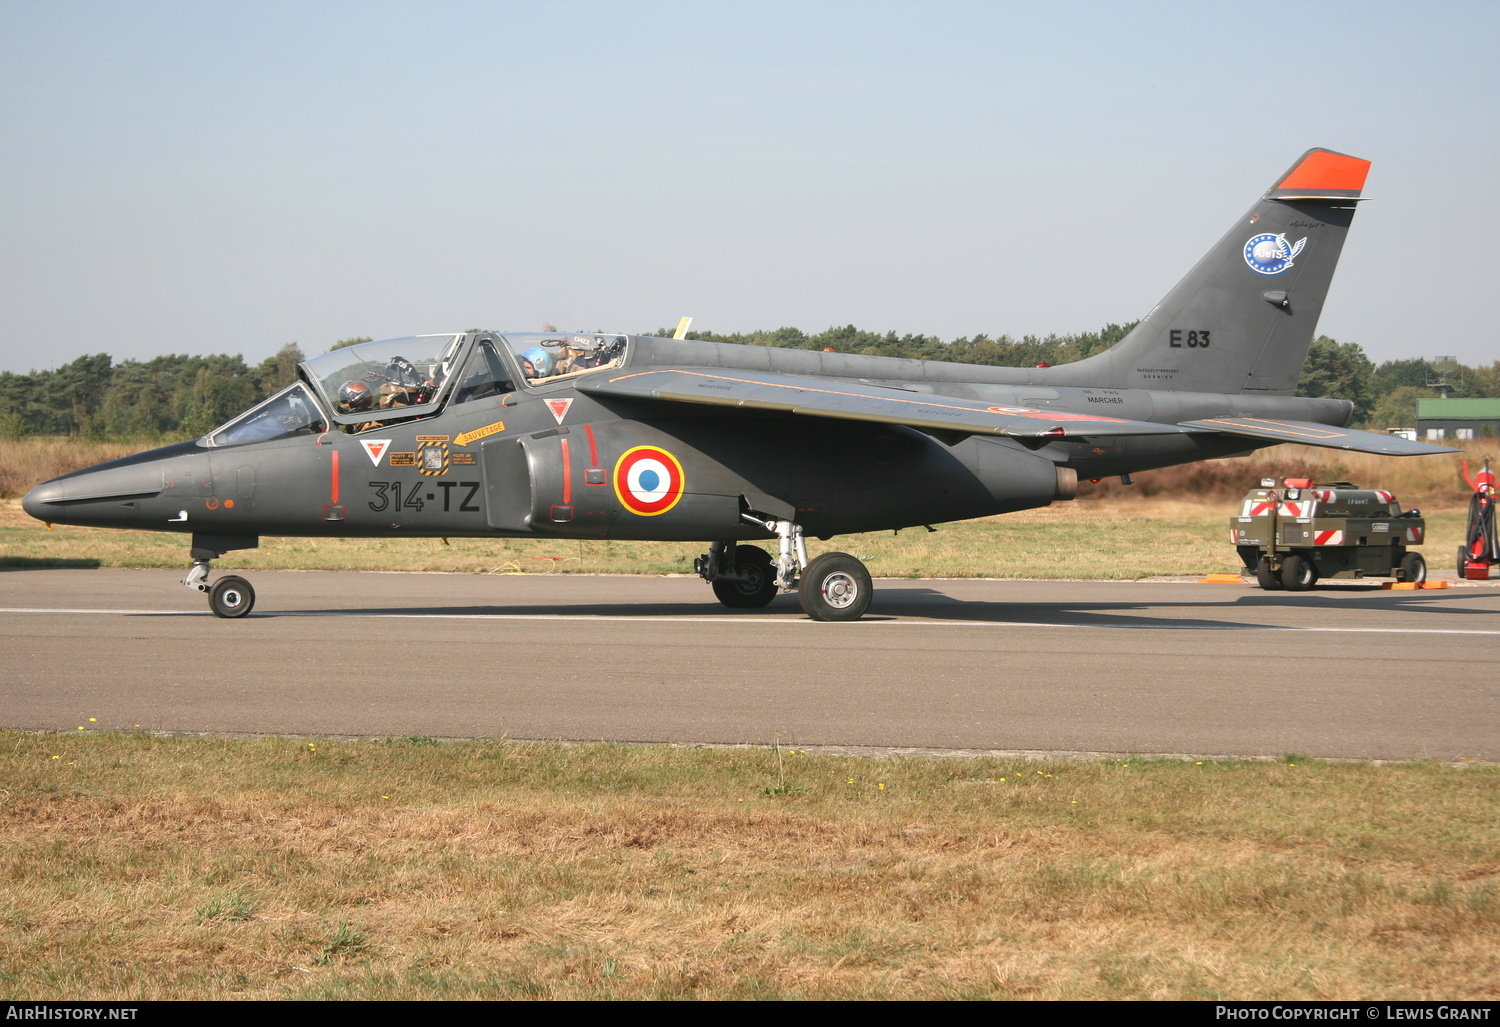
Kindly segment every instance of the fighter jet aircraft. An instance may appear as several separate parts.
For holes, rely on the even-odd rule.
[[[244,617],[255,603],[252,586],[238,575],[209,582],[210,560],[272,536],[558,537],[705,542],[695,568],[726,607],[757,608],[794,589],[808,617],[825,621],[857,620],[872,601],[871,576],[856,557],[834,551],[809,560],[805,539],[931,524],[1039,507],[1074,497],[1077,482],[1246,452],[1284,442],[1397,455],[1443,452],[1440,447],[1344,428],[1354,409],[1349,400],[1292,396],[1370,162],[1321,148],[1299,158],[1128,336],[1106,352],[1063,366],[1013,368],[598,333],[448,333],[357,344],[307,360],[294,384],[201,438],[104,464],[37,485],[24,498],[25,511],[45,522],[178,532],[190,536],[192,565],[183,583],[206,594],[219,617]]]

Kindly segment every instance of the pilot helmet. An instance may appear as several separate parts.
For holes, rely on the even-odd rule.
[[[338,391],[338,396],[340,403],[346,410],[357,411],[369,408],[373,401],[374,396],[368,385],[361,381],[349,381],[341,385]]]
[[[547,377],[553,369],[553,359],[551,354],[541,347],[534,347],[525,351],[522,355],[523,360],[529,362],[534,370],[534,377]]]

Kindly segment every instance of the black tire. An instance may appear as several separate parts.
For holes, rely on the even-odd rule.
[[[1465,546],[1459,546],[1457,552],[1457,576],[1460,581],[1466,579],[1466,569],[1468,561],[1468,552]]]
[[[1420,584],[1425,582],[1427,577],[1427,569],[1424,558],[1420,554],[1414,553],[1408,553],[1402,560],[1398,570],[1397,577],[1399,581]]]
[[[1279,575],[1272,569],[1269,557],[1262,556],[1256,564],[1255,571],[1258,584],[1264,590],[1281,590],[1283,586]]]
[[[1301,591],[1311,589],[1318,579],[1317,571],[1311,560],[1301,554],[1291,553],[1282,560],[1281,578],[1283,587],[1292,591]]]
[[[803,610],[811,619],[821,621],[851,621],[859,619],[868,609],[872,596],[872,583],[868,571],[858,559],[846,553],[826,553],[812,560],[802,574],[799,589],[799,598]]]
[[[247,615],[254,606],[255,592],[247,580],[237,576],[226,576],[215,582],[209,593],[209,601],[212,612],[217,616],[223,618],[238,618]]]
[[[734,570],[743,576],[743,580],[716,580],[711,583],[714,594],[723,605],[732,608],[760,608],[770,603],[778,593],[773,559],[765,550],[755,546],[740,545],[735,547],[733,559]]]

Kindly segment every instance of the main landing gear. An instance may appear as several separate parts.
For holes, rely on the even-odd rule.
[[[230,575],[221,578],[211,584],[208,582],[211,560],[232,549],[253,548],[258,544],[258,538],[195,535],[191,555],[194,563],[181,583],[187,587],[207,594],[211,611],[218,617],[231,619],[243,617],[251,611],[255,602],[255,592],[249,582],[242,577]]]
[[[828,553],[809,560],[801,527],[793,522],[762,518],[746,512],[744,519],[777,534],[779,555],[774,559],[758,546],[739,545],[731,541],[713,543],[709,552],[695,560],[695,571],[712,585],[713,591],[721,603],[732,608],[756,608],[766,606],[780,591],[797,591],[803,611],[814,621],[850,621],[860,619],[868,609],[872,596],[872,582],[866,567],[856,558],[846,553]]]

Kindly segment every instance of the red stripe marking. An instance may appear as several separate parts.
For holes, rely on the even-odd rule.
[[[591,425],[585,424],[584,429],[589,443],[590,459],[590,467],[598,467],[597,449],[595,437]]]
[[[330,504],[336,505],[339,501],[339,477],[340,473],[339,460],[339,451],[335,448],[331,454],[331,495]]]
[[[563,482],[562,505],[571,505],[571,483],[570,450],[567,438],[560,439],[563,470]]]
[[[1278,186],[1282,189],[1343,190],[1362,191],[1371,161],[1326,151],[1309,154]]]

